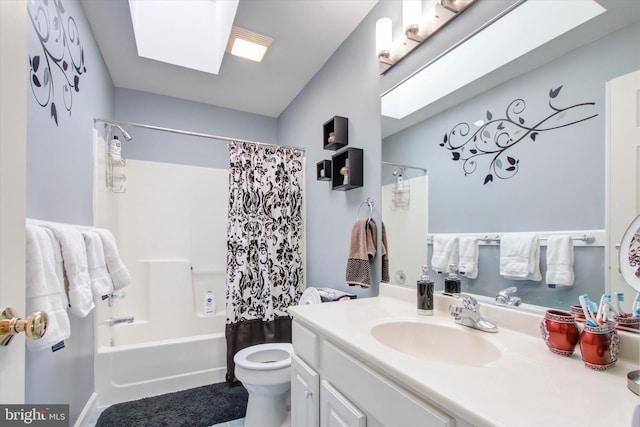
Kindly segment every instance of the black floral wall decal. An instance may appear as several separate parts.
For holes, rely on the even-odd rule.
[[[484,184],[494,181],[494,178],[505,179],[511,178],[518,173],[520,165],[520,159],[510,151],[514,146],[523,141],[535,142],[541,133],[573,125],[593,118],[598,115],[593,112],[594,102],[582,103],[563,108],[554,105],[554,100],[561,91],[562,86],[549,91],[549,104],[551,111],[547,116],[530,125],[523,115],[527,105],[523,99],[516,99],[507,106],[504,118],[495,118],[490,110],[486,112],[486,120],[475,132],[471,133],[471,126],[465,122],[458,123],[449,132],[444,135],[443,142],[439,144],[451,152],[453,161],[461,162],[465,176],[472,174],[478,169],[478,162],[482,160],[489,161],[488,172],[484,179]]]
[[[52,119],[58,126],[58,106],[62,104],[65,110],[71,114],[73,99],[73,92],[79,92],[80,76],[86,72],[84,53],[75,19],[67,15],[61,0],[28,0],[28,14],[40,44],[38,52],[29,55],[30,79],[30,85],[34,96],[39,105],[48,109]]]

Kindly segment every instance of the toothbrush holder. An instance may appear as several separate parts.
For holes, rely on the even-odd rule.
[[[579,331],[575,317],[572,313],[560,310],[547,310],[544,317],[539,324],[541,335],[550,351],[556,354],[568,357],[572,355],[579,340]]]
[[[640,329],[640,317],[632,317],[630,313],[625,316],[621,316],[617,315],[613,317],[617,325],[616,329],[620,330],[631,329],[637,330]]]
[[[574,315],[577,322],[585,322],[586,320],[584,313],[582,309],[581,305],[572,305],[570,309],[570,313]]]
[[[616,322],[608,322],[595,328],[586,324],[580,338],[580,348],[584,365],[589,368],[596,370],[604,370],[615,365],[618,358],[620,348],[620,340],[616,328]]]

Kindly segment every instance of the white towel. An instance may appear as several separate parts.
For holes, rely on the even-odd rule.
[[[26,224],[26,310],[28,314],[37,311],[45,311],[48,315],[48,327],[43,337],[37,340],[25,340],[28,350],[36,350],[48,348],[70,337],[70,323],[66,309],[68,305],[63,283],[56,272],[56,258],[54,254],[54,244],[58,245],[57,241],[52,241],[48,230],[38,226]]]
[[[542,278],[540,270],[540,248],[537,235],[529,233],[525,233],[519,234],[512,234],[502,235],[500,242],[500,274],[508,279],[517,280],[522,280],[541,281]]]
[[[132,280],[128,271],[121,259],[117,247],[115,238],[109,230],[96,228],[93,231],[99,235],[102,241],[107,267],[112,280],[114,289],[118,290],[130,284]]]
[[[454,235],[434,235],[432,244],[433,248],[433,252],[431,261],[432,269],[438,273],[449,272],[449,265],[453,264],[458,265],[458,236]]]
[[[64,268],[69,285],[68,287],[69,311],[74,315],[83,318],[94,308],[94,304],[91,289],[91,280],[88,272],[87,255],[83,237],[80,232],[74,227],[58,224],[53,224],[47,223],[42,226],[49,228],[55,236],[56,240],[60,243],[63,259]]]
[[[478,274],[478,238],[476,237],[464,236],[459,238],[459,272],[466,277],[470,279],[476,279]]]
[[[69,308],[68,307],[69,303],[68,296],[68,282],[65,275],[64,269],[62,252],[60,244],[51,230],[43,227],[49,238],[51,242],[53,248],[53,252],[55,264],[55,272],[60,283],[64,291],[65,303],[65,307]]]
[[[91,285],[94,298],[99,298],[105,295],[112,293],[114,289],[112,281],[106,266],[106,260],[102,241],[99,235],[93,231],[82,231],[87,252],[88,269],[91,280]]]
[[[570,236],[566,235],[549,236],[547,243],[547,250],[546,254],[547,264],[546,280],[548,287],[552,288],[566,286],[572,286],[575,278],[573,269],[574,255],[573,243]]]

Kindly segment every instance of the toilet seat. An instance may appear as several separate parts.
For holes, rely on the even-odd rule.
[[[239,351],[234,357],[234,361],[236,365],[249,370],[255,370],[260,371],[281,369],[289,367],[291,363],[291,354],[293,351],[291,343],[268,343],[251,346]]]

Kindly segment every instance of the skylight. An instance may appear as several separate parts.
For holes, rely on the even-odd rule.
[[[129,0],[129,4],[138,53],[139,56],[213,74],[218,74],[225,51],[235,16],[239,0]]]
[[[381,111],[384,116],[400,119],[446,96],[467,84],[499,68],[513,60],[573,29],[606,11],[602,6],[592,0],[566,0],[540,1],[527,1],[401,84],[382,96]]]

